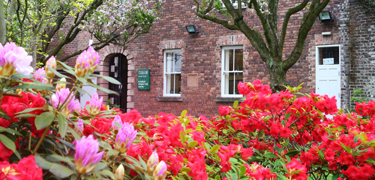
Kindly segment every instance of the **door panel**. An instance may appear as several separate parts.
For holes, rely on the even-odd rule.
[[[341,92],[340,71],[339,65],[325,65],[328,66],[338,66],[336,67],[324,67],[324,65],[318,65],[316,75],[316,93],[318,94],[325,95],[325,94],[329,96],[330,97],[335,96],[337,100],[337,107],[341,109],[341,101],[340,92]]]

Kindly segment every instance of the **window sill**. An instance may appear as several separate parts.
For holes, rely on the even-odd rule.
[[[163,97],[158,97],[158,101],[161,102],[182,102],[183,100],[183,98],[181,97],[171,97],[161,96]]]
[[[215,100],[215,102],[220,103],[232,103],[236,101],[241,102],[245,101],[244,100],[243,97],[217,97]]]

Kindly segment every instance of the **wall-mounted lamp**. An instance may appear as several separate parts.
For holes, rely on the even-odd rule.
[[[191,34],[199,33],[194,25],[187,25],[186,28],[188,33]]]
[[[330,11],[322,11],[319,15],[319,19],[323,22],[330,22],[334,21]]]

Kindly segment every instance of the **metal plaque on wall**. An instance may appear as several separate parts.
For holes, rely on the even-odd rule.
[[[138,69],[138,73],[137,84],[138,90],[150,90],[150,69]]]

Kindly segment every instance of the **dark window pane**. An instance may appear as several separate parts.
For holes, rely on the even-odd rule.
[[[175,94],[181,94],[181,74],[175,74]]]
[[[229,90],[228,88],[228,94],[234,94],[233,90],[234,92],[234,74],[236,73],[229,73],[229,82],[228,86]]]
[[[326,65],[339,64],[339,47],[321,47],[323,48],[318,48],[319,50],[319,65]],[[330,59],[328,58],[333,58],[333,62],[328,60]]]
[[[241,49],[236,49],[235,52],[235,70],[239,71],[240,69],[242,72],[243,68],[243,50]]]
[[[229,71],[233,71],[233,49],[230,49],[229,52],[229,60],[228,58],[229,64]]]
[[[171,94],[175,94],[174,85],[175,87],[174,79],[174,75],[173,74],[169,76],[171,77],[170,80],[170,89],[169,87],[170,91],[169,93]]]

